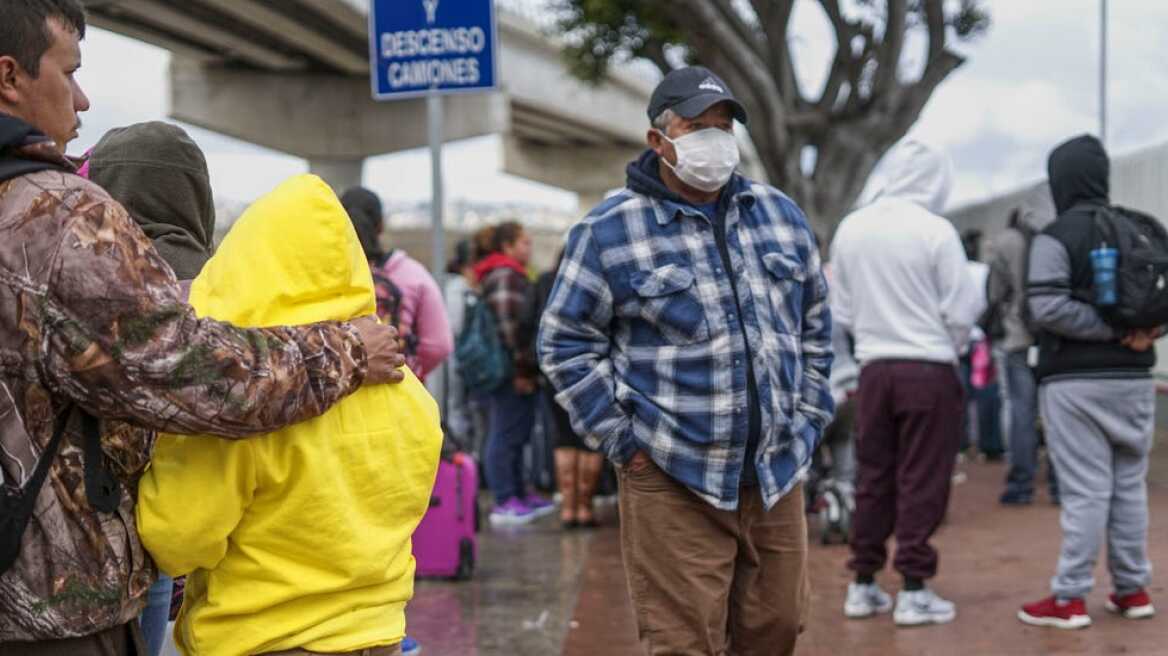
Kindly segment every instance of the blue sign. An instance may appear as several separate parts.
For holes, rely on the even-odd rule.
[[[497,85],[496,52],[497,39],[493,0],[373,0],[370,7],[371,74],[374,99],[381,100],[423,95],[433,92],[443,93],[491,90]]]

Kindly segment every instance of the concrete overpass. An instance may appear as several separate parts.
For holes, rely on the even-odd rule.
[[[84,0],[92,25],[159,46],[172,52],[170,116],[182,121],[306,159],[311,169],[339,189],[360,182],[364,158],[427,145],[425,99],[377,103],[370,99],[367,23],[368,2],[353,0]],[[622,185],[624,164],[641,149],[647,124],[645,111],[652,84],[626,71],[614,71],[597,87],[573,79],[561,61],[561,46],[524,17],[500,8],[498,17],[500,90],[494,93],[447,96],[444,131],[447,141],[498,133],[503,137],[503,168],[505,172],[579,193],[584,207],[609,189]]]

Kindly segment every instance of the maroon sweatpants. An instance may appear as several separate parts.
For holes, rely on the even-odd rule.
[[[935,576],[939,557],[929,541],[945,515],[962,426],[964,392],[954,366],[920,361],[887,360],[868,363],[862,369],[858,394],[856,507],[853,519],[850,568],[860,574],[876,574],[887,562],[887,539],[895,533],[897,544],[894,567],[903,576],[925,579]]]

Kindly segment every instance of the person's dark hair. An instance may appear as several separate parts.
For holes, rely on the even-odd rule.
[[[380,237],[383,227],[383,207],[379,197],[375,192],[360,186],[347,189],[340,197],[341,204],[349,215],[367,258],[371,261],[379,262],[386,256],[380,244]]]
[[[514,244],[524,232],[524,227],[520,223],[513,221],[509,221],[500,224],[494,228],[491,239],[491,252],[501,252],[506,245]]]
[[[493,252],[493,246],[495,226],[487,226],[474,233],[471,239],[472,245],[471,253],[472,261],[476,263],[482,260]]]
[[[1022,214],[1021,208],[1015,208],[1011,210],[1008,221],[1008,227],[1012,228],[1016,228],[1020,225]]]
[[[961,236],[964,248],[968,259],[972,261],[978,261],[980,256],[980,244],[983,232],[977,229],[968,229]]]
[[[462,273],[463,269],[473,263],[472,257],[473,251],[472,244],[470,239],[464,239],[457,242],[454,249],[454,255],[448,262],[446,272],[452,275],[458,275]]]
[[[76,32],[80,38],[84,38],[86,29],[85,11],[78,0],[3,0],[0,4],[0,56],[10,56],[34,78],[38,76],[40,60],[53,44],[48,20],[58,20],[61,25]]]

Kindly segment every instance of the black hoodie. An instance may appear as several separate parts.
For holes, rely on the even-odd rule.
[[[1093,287],[1093,274],[1090,253],[1097,246],[1094,218],[1096,208],[1109,205],[1109,159],[1101,143],[1094,137],[1085,135],[1067,141],[1052,152],[1048,161],[1049,184],[1059,218],[1042,232],[1059,241],[1065,249],[1070,261],[1070,281],[1072,296],[1083,299],[1090,298]],[[1100,342],[1080,341],[1048,334],[1040,337],[1041,351],[1038,372],[1039,377],[1088,375],[1114,377],[1147,376],[1156,359],[1155,349],[1140,353],[1127,348],[1118,342]],[[1032,290],[1036,281],[1031,281]]]
[[[0,182],[43,170],[57,168],[50,162],[23,158],[15,152],[17,148],[39,142],[48,142],[49,138],[24,121],[6,114],[0,113]]]

